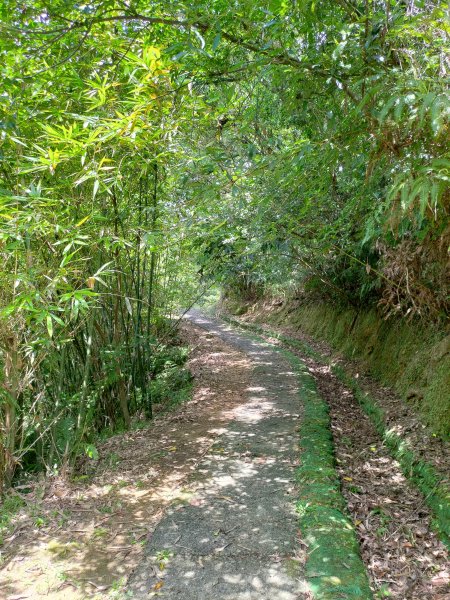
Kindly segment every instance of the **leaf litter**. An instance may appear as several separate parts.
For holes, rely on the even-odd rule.
[[[337,468],[341,481],[342,491],[359,538],[362,557],[366,565],[376,598],[390,598],[400,600],[450,600],[450,570],[447,550],[432,526],[432,516],[423,496],[404,475],[398,462],[393,459],[351,391],[333,374],[330,367],[313,359],[290,347],[290,351],[300,356],[315,379],[319,392],[329,405],[332,431],[335,448]],[[414,415],[412,410],[389,389],[378,385],[368,376],[358,376],[359,383],[375,397],[387,414],[390,425],[396,424],[423,459],[429,461],[444,477],[448,477],[450,461],[448,445],[431,435]],[[277,331],[305,342],[323,355],[332,356],[329,346],[291,327],[276,327]],[[338,364],[355,373],[355,364],[341,359]],[[279,339],[271,338],[269,331],[266,336],[272,343],[280,345]]]
[[[192,348],[188,364],[195,383],[192,398],[172,412],[159,415],[150,423],[142,423],[143,428],[116,435],[97,446],[99,461],[85,461],[76,477],[61,476],[36,480],[28,485],[26,494],[18,487],[15,492],[23,498],[25,505],[13,520],[11,530],[0,549],[0,597],[9,600],[24,598],[55,600],[106,599],[119,597],[129,576],[142,558],[144,547],[169,504],[190,502],[188,482],[198,463],[233,416],[233,409],[242,402],[245,388],[249,386],[250,362],[245,356],[206,331],[189,323],[183,323],[181,334],[184,342]]]

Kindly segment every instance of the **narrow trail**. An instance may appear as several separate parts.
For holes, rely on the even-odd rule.
[[[196,381],[192,399],[173,411],[156,418],[148,427],[112,437],[99,446],[100,458],[82,481],[49,480],[29,496],[28,507],[18,514],[13,530],[1,548],[0,599],[109,600],[161,598],[191,600],[311,600],[311,578],[330,579],[320,568],[311,575],[310,556],[319,557],[319,543],[306,554],[305,531],[299,532],[300,516],[294,511],[305,485],[297,486],[299,459],[305,464],[305,453],[301,454],[299,429],[309,422],[304,383],[288,355],[275,347],[277,340],[266,336],[269,343],[193,309],[182,327],[184,339],[192,349],[189,365]],[[329,367],[299,353],[303,366],[314,377],[319,394],[329,405],[336,460],[332,470],[338,472],[350,523],[357,529],[363,559],[377,598],[390,597],[396,600],[448,600],[450,579],[446,550],[431,528],[431,517],[419,492],[406,480],[349,391],[331,373]],[[337,534],[334,523],[324,553],[319,560],[329,561]],[[367,598],[371,595],[347,595],[333,588],[332,595],[313,595],[322,598]],[[348,558],[343,563],[353,584],[354,575]]]
[[[131,578],[129,588],[135,598],[148,598],[155,595],[186,600],[209,600],[213,598],[225,600],[296,600],[309,597],[301,576],[295,507],[296,493],[294,477],[298,456],[298,428],[301,410],[296,377],[286,360],[276,351],[194,310],[187,315],[190,321],[216,335],[248,356],[253,364],[244,402],[234,412],[234,419],[226,427],[197,468],[190,485],[192,496],[189,504],[170,508],[154,532],[146,551],[146,556]]]

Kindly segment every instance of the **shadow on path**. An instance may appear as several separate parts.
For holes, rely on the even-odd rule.
[[[188,600],[292,600],[307,597],[307,588],[301,577],[301,567],[296,555],[297,518],[294,511],[296,495],[294,478],[298,451],[298,432],[300,408],[296,376],[279,353],[196,311],[191,311],[188,317],[192,322],[218,335],[222,340],[247,354],[253,363],[251,382],[245,391],[246,401],[234,410],[234,420],[228,425],[199,465],[191,481],[192,495],[188,503],[172,507],[157,527],[146,550],[146,557],[131,578],[129,588],[135,598],[161,597]]]

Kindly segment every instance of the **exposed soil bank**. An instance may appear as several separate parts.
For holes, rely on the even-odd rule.
[[[434,433],[444,436],[450,435],[450,336],[448,330],[438,330],[431,326],[392,319],[385,321],[375,310],[358,312],[351,308],[343,308],[324,303],[296,299],[288,301],[270,301],[248,304],[241,302],[227,302],[227,309],[234,314],[245,314],[246,319],[283,326],[289,326],[325,341],[346,357],[358,361],[359,368],[369,372],[385,385],[392,386],[406,404],[412,406]]]

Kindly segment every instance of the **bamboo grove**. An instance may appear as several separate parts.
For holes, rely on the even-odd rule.
[[[166,369],[175,386],[184,378],[181,352],[171,347],[172,317],[189,307],[214,282],[243,294],[303,288],[343,303],[379,305],[388,317],[425,318],[440,323],[448,316],[448,114],[448,6],[446,2],[392,1],[287,2],[280,0],[225,2],[120,2],[29,1],[21,3],[1,2],[0,212],[1,292],[0,349],[0,467],[2,485],[8,485],[18,467],[52,469],[71,464],[77,455],[96,451],[91,442],[103,428],[129,427],[133,415],[151,416],[157,375]]]

